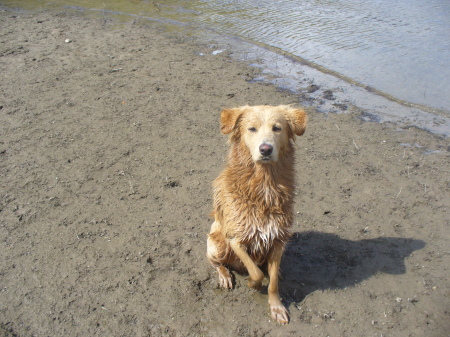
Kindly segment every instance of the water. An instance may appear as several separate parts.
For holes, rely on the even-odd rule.
[[[89,10],[102,11],[175,22],[183,22],[195,27],[211,29],[226,36],[243,38],[251,44],[243,42],[234,47],[241,50],[240,55],[253,56],[276,83],[292,90],[301,90],[305,85],[305,78],[320,84],[341,88],[335,98],[351,102],[379,117],[378,120],[410,123],[441,134],[450,135],[450,0],[374,0],[370,1],[342,0],[304,0],[300,1],[244,0],[188,1],[184,0],[119,0],[115,1],[83,0],[54,1],[2,0],[2,4],[29,8],[52,7],[79,7]],[[382,97],[371,96],[364,87]],[[345,84],[336,80],[344,79]]]
[[[332,70],[405,101],[450,110],[450,0],[436,0],[358,1],[354,0],[336,1],[327,0],[277,1],[268,0],[236,1],[194,1],[187,7],[190,11],[184,17],[204,23],[228,34],[240,36],[275,47]]]

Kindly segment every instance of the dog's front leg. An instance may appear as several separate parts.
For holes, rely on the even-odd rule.
[[[264,274],[255,263],[248,254],[239,242],[235,239],[230,239],[230,245],[232,249],[237,256],[242,262],[247,269],[250,277],[248,282],[248,286],[253,288],[257,290],[260,290],[262,286],[262,281],[264,278]]]
[[[269,304],[272,318],[278,323],[283,324],[287,324],[289,321],[289,315],[288,311],[282,303],[279,294],[278,284],[279,280],[279,269],[282,255],[284,250],[284,244],[279,244],[274,247],[269,257],[268,264],[268,272],[270,280],[268,290]]]

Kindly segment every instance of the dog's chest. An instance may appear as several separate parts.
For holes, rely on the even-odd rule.
[[[256,260],[263,261],[268,253],[274,245],[275,242],[284,242],[290,237],[290,231],[284,222],[286,220],[282,217],[271,217],[262,223],[249,223],[245,226],[240,234],[241,240],[245,245],[249,254]]]

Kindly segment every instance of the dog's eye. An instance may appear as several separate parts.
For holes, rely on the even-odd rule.
[[[277,132],[281,131],[281,128],[277,126],[273,126],[272,130],[275,132]]]
[[[254,127],[250,127],[248,130],[251,132],[255,132],[258,130]]]

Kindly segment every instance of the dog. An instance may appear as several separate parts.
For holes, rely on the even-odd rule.
[[[264,274],[260,268],[265,266],[269,277],[268,298],[272,318],[278,323],[286,325],[289,321],[289,313],[281,301],[278,288],[280,261],[287,242],[291,235],[291,227],[293,220],[293,202],[295,183],[294,155],[295,149],[293,142],[296,136],[301,136],[306,130],[307,116],[304,110],[286,106],[246,106],[222,110],[221,115],[221,133],[229,135],[229,149],[227,165],[213,184],[213,194],[214,198],[212,215],[214,219],[207,241],[207,257],[218,273],[220,286],[227,289],[233,289],[233,275],[229,268],[240,273],[249,273],[248,286],[261,291]]]

